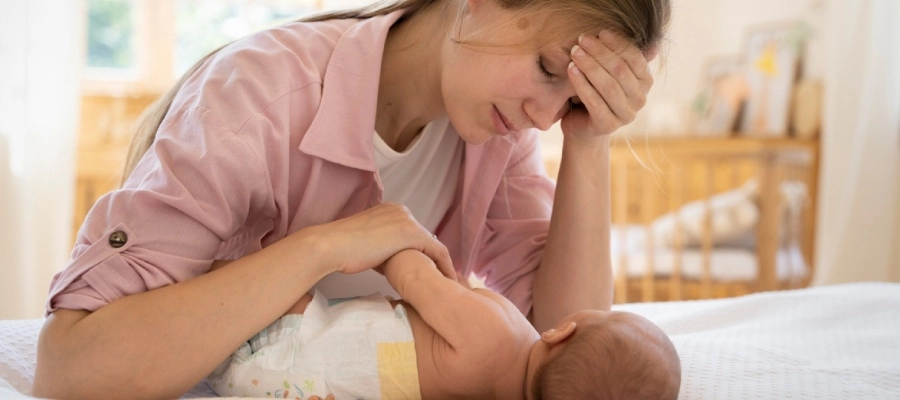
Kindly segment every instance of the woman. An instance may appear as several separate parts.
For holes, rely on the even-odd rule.
[[[351,274],[372,269],[403,249],[417,249],[430,256],[447,276],[462,279],[474,274],[512,301],[541,332],[578,309],[608,309],[613,295],[609,262],[608,135],[634,118],[653,82],[646,63],[654,57],[669,16],[668,0],[406,0],[275,28],[232,43],[199,62],[155,108],[136,139],[136,163],[123,187],[99,200],[84,223],[68,267],[54,278],[39,346],[33,394],[48,397],[178,397],[200,381],[242,343],[280,316],[317,282],[332,272]],[[557,188],[542,172],[535,128],[546,129],[561,118],[565,139]],[[213,260],[235,260],[213,268]]]

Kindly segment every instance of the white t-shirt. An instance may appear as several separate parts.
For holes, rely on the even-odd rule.
[[[376,132],[374,136],[375,160],[384,190],[384,201],[406,205],[419,223],[430,232],[434,232],[451,205],[456,190],[463,150],[463,142],[456,133],[447,132],[448,118],[441,118],[427,125],[404,152],[397,152],[387,145]]]
[[[453,201],[458,182],[464,147],[464,143],[458,135],[447,130],[449,120],[445,117],[429,123],[404,151],[398,153],[385,143],[376,132],[373,136],[374,157],[380,180],[384,189],[383,201],[406,205],[417,221],[429,232],[434,232],[447,212]],[[337,298],[367,295],[376,292],[400,298],[383,277],[375,271],[367,271],[358,274],[350,275],[336,273],[329,275],[317,284],[316,288],[329,298]]]

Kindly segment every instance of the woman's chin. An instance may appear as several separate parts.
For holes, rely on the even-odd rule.
[[[461,139],[467,144],[472,145],[479,145],[483,144],[492,138],[501,135],[491,130],[475,126],[469,129],[459,129],[457,130]]]
[[[471,119],[467,119],[462,121],[458,124],[454,122],[453,113],[449,113],[450,121],[462,140],[467,144],[472,145],[479,145],[483,144],[492,138],[500,135],[492,126],[478,123],[478,122]]]

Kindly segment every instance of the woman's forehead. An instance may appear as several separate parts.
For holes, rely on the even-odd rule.
[[[572,48],[577,42],[579,35],[588,34],[590,30],[596,28],[596,24],[592,24],[584,18],[578,18],[574,13],[556,10],[501,10],[496,18],[488,25],[473,31],[474,35],[461,40],[469,46],[482,48],[490,52],[504,53],[509,52],[514,53],[539,51],[546,55],[558,57],[568,57]],[[592,34],[597,35],[599,31]]]
[[[516,17],[515,27],[531,38],[530,42],[534,47],[551,51],[561,51],[568,54],[570,49],[577,43],[577,38],[583,34],[591,34],[590,30],[600,28],[586,19],[571,12],[555,10],[557,11],[538,11],[524,12]],[[592,34],[598,35],[599,31]]]

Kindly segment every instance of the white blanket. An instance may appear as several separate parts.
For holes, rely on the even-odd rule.
[[[671,337],[682,359],[683,377],[680,399],[900,399],[900,284],[871,283],[841,285],[752,295],[731,299],[663,303],[628,304],[614,307],[643,315],[660,325]],[[0,398],[28,398],[34,370],[36,340],[41,320],[20,321],[0,321]],[[184,398],[212,396],[207,385],[202,383]]]
[[[633,304],[614,307],[643,315],[660,325],[673,340],[682,361],[683,377],[680,399],[900,399],[900,284],[853,284],[750,295],[741,298],[684,302]]]

